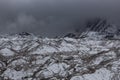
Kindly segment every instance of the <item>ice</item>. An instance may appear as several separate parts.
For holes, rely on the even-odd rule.
[[[120,41],[118,40],[113,40],[107,39],[107,40],[103,38],[103,35],[99,35],[98,33],[94,32],[89,32],[89,34],[84,38],[74,39],[76,38],[40,38],[36,36],[33,35],[25,37],[20,36],[16,35],[11,36],[7,35],[3,37],[0,38],[0,79],[3,80],[7,79],[16,80],[67,80],[115,80],[119,80],[120,68],[119,69],[120,63],[120,58],[119,60],[120,55],[120,51],[119,49],[120,45]]]
[[[110,80],[113,74],[108,70],[104,68],[102,68],[96,71],[96,72],[92,74],[88,74],[81,76],[76,76],[71,78],[71,80]]]
[[[7,48],[3,48],[5,49],[1,49],[0,52],[3,56],[13,56],[15,53],[9,49]]]

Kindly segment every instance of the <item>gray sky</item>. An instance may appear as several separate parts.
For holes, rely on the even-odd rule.
[[[84,21],[88,20],[87,19],[87,18],[94,17],[104,17],[110,20],[111,22],[117,24],[115,25],[119,25],[120,17],[120,0],[0,0],[0,33],[16,33],[26,31],[26,32],[30,32],[32,33],[50,37],[53,36],[66,34],[66,33],[74,31],[75,29],[79,29],[82,31],[84,27]]]

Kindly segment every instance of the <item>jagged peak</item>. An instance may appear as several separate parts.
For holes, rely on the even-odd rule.
[[[106,19],[102,18],[93,18],[95,19],[88,20],[86,23],[87,32],[88,31],[93,31],[101,33],[104,33],[106,34],[109,33],[107,34],[111,33],[116,34],[116,33],[118,29],[118,27],[111,23]]]
[[[97,18],[87,21],[86,25],[86,29],[81,35],[81,37],[88,37],[88,35],[91,37],[94,35],[90,36],[92,31],[93,32],[99,33],[99,35],[97,33],[96,36],[105,35],[104,36],[104,38],[115,38],[113,37],[117,35],[118,37],[120,32],[120,31],[116,25],[112,24],[107,20],[102,18]]]

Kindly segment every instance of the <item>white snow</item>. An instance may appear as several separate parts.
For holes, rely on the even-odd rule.
[[[0,52],[3,56],[13,56],[15,53],[9,49],[7,48],[3,48],[5,49],[1,49]]]
[[[88,74],[81,76],[75,76],[70,79],[73,80],[110,80],[113,75],[110,71],[104,68],[102,68],[96,71],[96,72],[92,74]]]
[[[119,48],[120,46],[120,41],[118,40],[107,40],[103,39],[103,35],[98,35],[98,33],[94,32],[90,32],[87,36],[87,37],[79,39],[67,38],[54,39],[46,38],[39,38],[35,36],[31,36],[27,37],[24,38],[16,35],[14,36],[8,36],[0,38],[0,72],[2,77],[9,77],[10,79],[17,80],[24,80],[24,79],[21,79],[27,76],[28,77],[30,78],[25,79],[26,80],[30,80],[32,75],[36,78],[31,80],[43,80],[47,78],[53,78],[57,80],[57,76],[62,77],[62,80],[66,80],[63,78],[67,78],[69,74],[71,78],[70,80],[111,80],[112,78],[115,74],[119,74],[120,70],[119,66],[120,66],[119,54],[120,50],[116,51],[117,50],[113,50],[107,53],[100,54],[96,56],[99,52],[108,51],[112,48]],[[34,76],[33,74],[37,69],[38,71]],[[20,68],[21,69],[16,70],[16,68]],[[6,69],[5,71],[3,70]]]
[[[24,77],[28,74],[30,73],[26,73],[23,71],[17,71],[9,69],[7,69],[2,76],[6,76],[9,77],[14,80],[21,80],[22,78],[23,77]]]

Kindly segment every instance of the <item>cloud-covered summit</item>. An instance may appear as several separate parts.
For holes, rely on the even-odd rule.
[[[120,12],[119,7],[120,7],[119,5],[120,1],[116,0],[105,0],[107,1],[99,0],[73,0],[33,0],[0,0],[0,33],[13,33],[27,31],[25,32],[30,32],[44,36],[52,36],[61,35],[70,32],[74,31],[75,29],[79,29],[82,31],[85,26],[83,25],[87,18],[94,17],[98,16],[107,18],[113,22],[114,23],[119,23],[118,21],[120,20],[119,15]]]

